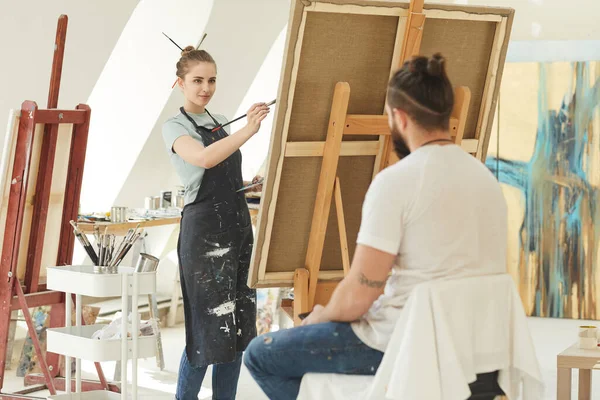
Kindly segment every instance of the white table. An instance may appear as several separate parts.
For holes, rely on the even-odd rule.
[[[600,348],[592,349],[579,349],[576,342],[557,356],[557,400],[571,400],[571,381],[572,369],[579,369],[578,396],[578,400],[591,400],[591,392],[592,386],[591,375],[592,369],[600,369]]]

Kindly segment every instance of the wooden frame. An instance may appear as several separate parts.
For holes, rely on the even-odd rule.
[[[387,122],[387,116],[359,116],[346,114],[350,95],[350,85],[340,82],[336,84],[332,103],[328,133],[322,154],[323,158],[320,171],[319,185],[317,191],[305,264],[306,268],[297,268],[294,274],[294,294],[293,319],[297,325],[300,321],[297,315],[308,311],[316,304],[326,304],[329,300],[338,281],[349,272],[350,265],[341,190],[339,177],[336,176],[344,133],[351,125],[338,122],[358,119],[372,121],[375,128],[381,125],[382,121]],[[332,198],[335,198],[343,269],[343,274],[331,275],[326,278],[320,274],[321,261]],[[465,123],[470,99],[470,92],[468,88],[460,87],[455,90],[456,103],[453,111],[454,129],[455,133],[454,137],[455,143],[460,144]],[[350,129],[351,135],[371,135],[378,136],[385,133],[380,130],[371,128],[370,124],[364,123]],[[385,135],[391,137],[389,127]]]
[[[22,106],[11,177],[11,186],[8,202],[0,268],[0,275],[10,277],[0,282],[0,295],[2,299],[0,310],[0,387],[2,387],[5,367],[5,355],[11,311],[20,309],[24,312],[30,333],[49,389],[55,391],[53,384],[48,384],[50,377],[58,373],[58,358],[48,354],[48,364],[53,364],[52,375],[41,352],[29,311],[32,306],[53,305],[52,316],[53,322],[60,325],[61,311],[64,307],[64,297],[59,293],[42,291],[39,281],[48,207],[50,200],[50,189],[52,182],[52,169],[58,133],[58,124],[46,124],[47,129],[37,129],[37,104],[27,100]],[[77,108],[86,112],[86,119],[75,127],[71,144],[69,165],[66,181],[65,197],[62,208],[61,235],[56,249],[57,253],[56,265],[70,264],[74,243],[69,221],[77,218],[78,207],[89,122],[89,106],[81,105]],[[39,135],[47,132],[55,138],[48,140],[48,135],[43,135],[35,193],[33,197],[33,216],[27,242],[23,243],[28,237],[23,237],[25,209],[28,192],[28,184],[31,177],[32,153],[36,130]],[[23,290],[19,279],[18,265],[25,245],[27,249],[27,255]],[[46,110],[46,115],[52,115],[56,118],[63,113],[62,124],[73,124],[72,116],[64,117],[63,110]]]
[[[21,395],[32,392],[29,388],[14,394],[1,394],[6,366],[6,355],[11,311],[22,309],[43,375],[27,377],[29,383],[42,383],[52,394],[56,394],[56,386],[60,386],[58,355],[49,353],[44,357],[30,313],[28,308],[51,304],[50,327],[57,327],[64,324],[64,294],[45,290],[45,286],[39,281],[43,252],[47,246],[47,225],[53,178],[53,173],[57,143],[65,133],[60,132],[61,128],[71,124],[73,128],[69,146],[68,163],[65,168],[64,187],[60,218],[60,231],[55,250],[56,257],[51,262],[55,265],[66,265],[72,262],[74,237],[69,221],[77,219],[91,110],[86,104],[79,104],[75,110],[56,110],[58,98],[68,19],[67,15],[60,15],[58,22],[47,110],[40,110],[35,102],[26,101],[22,104],[17,134],[10,146],[7,161],[12,163],[10,176],[7,172],[9,189],[0,263],[0,302],[0,399],[14,399],[33,398]],[[85,385],[85,390],[110,388],[104,377],[100,364],[96,362],[96,368],[101,381]],[[23,288],[19,278],[19,262],[26,255]],[[24,220],[27,202],[33,205],[31,223]],[[34,149],[35,143],[41,143],[39,151]],[[35,167],[38,172],[34,179]]]
[[[326,245],[324,252],[311,246],[294,243],[309,237],[306,227],[311,220],[321,226],[338,227],[332,218],[328,224],[321,221],[327,214],[321,210],[318,218],[307,214],[306,206],[314,211],[314,202],[329,206],[332,197],[327,193],[320,199],[316,184],[308,189],[313,198],[301,191],[309,184],[300,181],[297,186],[290,183],[290,176],[301,177],[297,169],[302,168],[307,180],[317,183],[319,160],[327,158],[327,138],[325,133],[317,140],[304,138],[306,131],[298,131],[298,120],[309,107],[300,92],[313,83],[305,77],[306,63],[315,45],[315,19],[338,15],[344,22],[353,21],[352,17],[393,18],[397,22],[387,30],[394,36],[387,39],[390,59],[387,69],[386,81],[406,57],[418,52],[419,42],[426,44],[426,52],[435,50],[433,34],[427,35],[428,27],[435,30],[446,25],[465,29],[475,27],[487,34],[488,42],[478,43],[479,37],[472,39],[485,62],[478,79],[476,92],[468,85],[461,85],[464,76],[456,75],[456,83],[472,90],[463,92],[468,109],[455,109],[452,118],[455,140],[468,152],[484,162],[492,123],[491,111],[495,107],[513,16],[513,10],[481,7],[429,5],[422,6],[390,1],[384,2],[355,0],[348,4],[341,0],[305,1],[293,0],[288,27],[287,52],[282,68],[282,76],[265,180],[257,226],[257,232],[248,283],[253,287],[277,287],[294,285],[300,254],[297,249],[306,246],[305,259],[301,262],[306,269],[309,260],[322,266],[311,275],[313,280],[339,280],[343,275],[343,250]],[[372,170],[359,172],[369,175],[369,182],[381,169],[394,162],[390,146],[384,146],[387,140],[387,120],[382,106],[378,111],[382,115],[368,115],[361,111],[346,117],[342,134],[347,137],[336,146],[340,163],[350,159],[371,159]],[[355,239],[357,220],[357,198],[349,198],[348,194],[356,185],[339,174],[327,177],[327,191],[333,190],[338,186],[330,183],[338,179],[341,184],[350,259]],[[297,224],[302,235],[285,237],[292,242],[282,242],[281,230],[274,229],[283,219],[288,225]],[[292,192],[306,202],[301,213],[294,209],[280,209],[279,203],[288,203]],[[293,254],[270,261],[272,251],[282,252],[295,247]],[[324,258],[331,257],[333,252],[340,253],[338,266],[334,267]],[[285,212],[298,214],[293,224]],[[319,232],[330,240],[334,236],[331,227],[329,233]],[[359,130],[370,126],[370,137]],[[310,298],[314,299],[318,296],[313,285]],[[461,32],[460,40],[471,40]],[[348,167],[340,164],[343,174]],[[304,39],[308,34],[310,42],[305,44]],[[357,191],[362,192],[366,188],[361,186]],[[405,32],[414,32],[410,38]],[[327,215],[334,218],[338,212]],[[457,103],[462,101],[458,92]],[[460,42],[463,49],[467,42]],[[380,92],[386,92],[383,84]],[[325,122],[321,126],[332,127]],[[297,171],[290,175],[292,167]],[[324,254],[318,262],[319,253]]]

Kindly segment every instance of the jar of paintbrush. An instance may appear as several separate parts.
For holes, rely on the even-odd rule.
[[[92,245],[85,234],[80,230],[74,221],[69,221],[74,229],[74,234],[87,253],[95,267],[94,271],[98,273],[117,273],[119,266],[134,244],[142,235],[144,229],[140,229],[138,224],[135,229],[130,229],[122,240],[117,240],[116,235],[108,233],[108,226],[104,229],[104,233],[100,234],[100,229],[98,225],[94,226],[94,234],[96,241],[96,246]]]

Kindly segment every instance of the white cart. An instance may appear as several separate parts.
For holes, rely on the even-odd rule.
[[[127,361],[132,358],[132,399],[137,400],[137,359],[155,356],[156,337],[132,335],[128,338],[127,325],[128,296],[132,298],[132,332],[139,331],[138,295],[154,294],[156,289],[156,272],[134,273],[134,269],[129,267],[119,267],[117,273],[105,273],[95,272],[98,267],[90,266],[61,266],[47,268],[47,289],[64,292],[66,301],[66,327],[47,329],[47,351],[65,355],[66,374],[65,385],[66,393],[47,397],[56,400],[98,400],[127,399]],[[81,295],[93,297],[122,297],[122,314],[121,339],[103,340],[92,339],[92,335],[106,325],[100,324],[82,326]],[[81,359],[97,362],[110,361],[121,361],[121,394],[103,390],[81,392]],[[71,394],[71,358],[76,358],[76,392]],[[71,315],[72,301],[71,294],[76,294],[76,325],[71,327]]]

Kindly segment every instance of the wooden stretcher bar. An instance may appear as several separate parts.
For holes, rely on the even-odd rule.
[[[407,19],[404,32],[402,38],[402,42],[399,62],[396,68],[400,68],[406,61],[420,52],[420,49],[425,21],[425,13],[423,12],[424,0],[411,0]],[[386,137],[382,146],[383,157],[379,160],[380,164],[374,168],[379,171],[399,160],[393,150],[391,137]]]
[[[37,114],[36,123],[45,124],[82,124],[86,121],[88,112],[86,109],[77,109],[75,110],[37,110]]]
[[[386,4],[378,1],[377,6],[369,6],[349,4],[343,4],[337,1],[331,1],[327,3],[323,2],[314,2],[305,8],[309,12],[323,12],[348,14],[371,15],[392,16],[405,17],[409,14],[409,10],[405,7],[399,7],[390,3]],[[466,13],[462,11],[452,11],[444,9],[444,5],[433,5],[430,7],[440,7],[427,9],[423,10],[426,18],[439,19],[447,19],[471,21],[479,21],[500,22],[502,17],[496,14],[483,13]]]
[[[411,52],[419,52],[419,40],[428,56],[438,50],[448,57],[450,79],[464,92],[455,91],[456,103],[469,104],[468,108],[454,110],[451,120],[451,135],[462,148],[483,161],[491,125],[489,110],[495,103],[514,11],[504,8],[428,4],[421,7],[393,1],[354,1],[330,0],[307,1],[293,0],[288,27],[287,51],[282,68],[282,78],[269,155],[248,284],[253,287],[293,286],[295,269],[317,258],[320,249],[309,249],[311,222],[315,217],[314,204],[324,202],[317,194],[321,165],[327,157],[328,108],[332,105],[333,87],[338,81],[349,82],[355,93],[351,98],[343,129],[344,140],[339,144],[338,171],[326,179],[331,183],[339,178],[344,210],[349,256],[354,251],[362,197],[370,181],[383,168],[395,161],[384,109],[386,82]],[[336,209],[327,222],[319,221],[320,226],[328,226],[327,231],[319,233],[326,241],[319,264],[318,282],[324,275],[342,277],[344,265],[344,246],[340,245],[338,213]],[[334,40],[345,35],[351,26],[356,35],[348,44]],[[465,46],[470,46],[468,54],[457,56]],[[336,184],[328,185],[327,191],[335,194]],[[475,66],[472,70],[465,68],[465,63]]]
[[[26,301],[29,308],[33,308],[50,305],[60,304],[64,304],[64,294],[60,292],[50,291],[42,292],[27,294],[25,296]],[[11,310],[13,311],[20,310],[20,306],[18,296],[13,296],[11,304]]]
[[[481,132],[481,126],[489,126],[487,133],[479,140],[477,151],[475,155],[478,159],[485,161],[490,138],[489,132],[491,129],[491,123],[488,122],[493,118],[495,107],[498,88],[496,77],[500,70],[499,66],[502,55],[502,44],[508,33],[507,29],[508,19],[504,16],[500,23],[496,25],[496,30],[494,38],[494,44],[487,74],[486,83],[483,98],[486,99],[482,103],[482,116],[478,122],[478,127],[477,131]],[[483,108],[483,104],[493,104],[493,106],[485,109]]]
[[[309,273],[309,306],[312,307],[312,300],[315,296],[318,277],[318,272],[320,268],[331,203],[342,140],[350,93],[350,86],[346,83],[336,83],[331,109],[328,132],[323,155],[320,177],[316,197],[305,265]]]
[[[299,308],[304,312],[309,311],[316,304],[326,304],[330,297],[337,282],[332,280],[322,281],[320,274],[322,255],[332,198],[335,191],[338,228],[340,240],[343,270],[341,276],[345,276],[349,271],[350,265],[340,183],[337,173],[338,165],[345,128],[349,127],[347,123],[341,128],[338,121],[348,121],[349,116],[345,114],[350,96],[350,86],[346,83],[338,83],[335,88],[331,109],[328,133],[324,148],[319,181],[314,208],[305,267],[297,269],[294,275],[295,298],[300,299],[302,303],[294,307],[294,313]],[[460,145],[470,99],[470,92],[468,88],[460,87],[455,90],[456,100],[453,111],[455,126],[453,130],[455,143]],[[380,130],[370,128],[367,123],[363,123],[353,133],[380,135]],[[370,118],[366,116],[361,116],[361,121],[372,121],[377,129],[380,120],[388,119],[384,116],[375,116]],[[304,282],[306,274],[300,270],[308,271],[308,293],[297,290],[306,286]],[[296,316],[294,320],[298,322]]]

